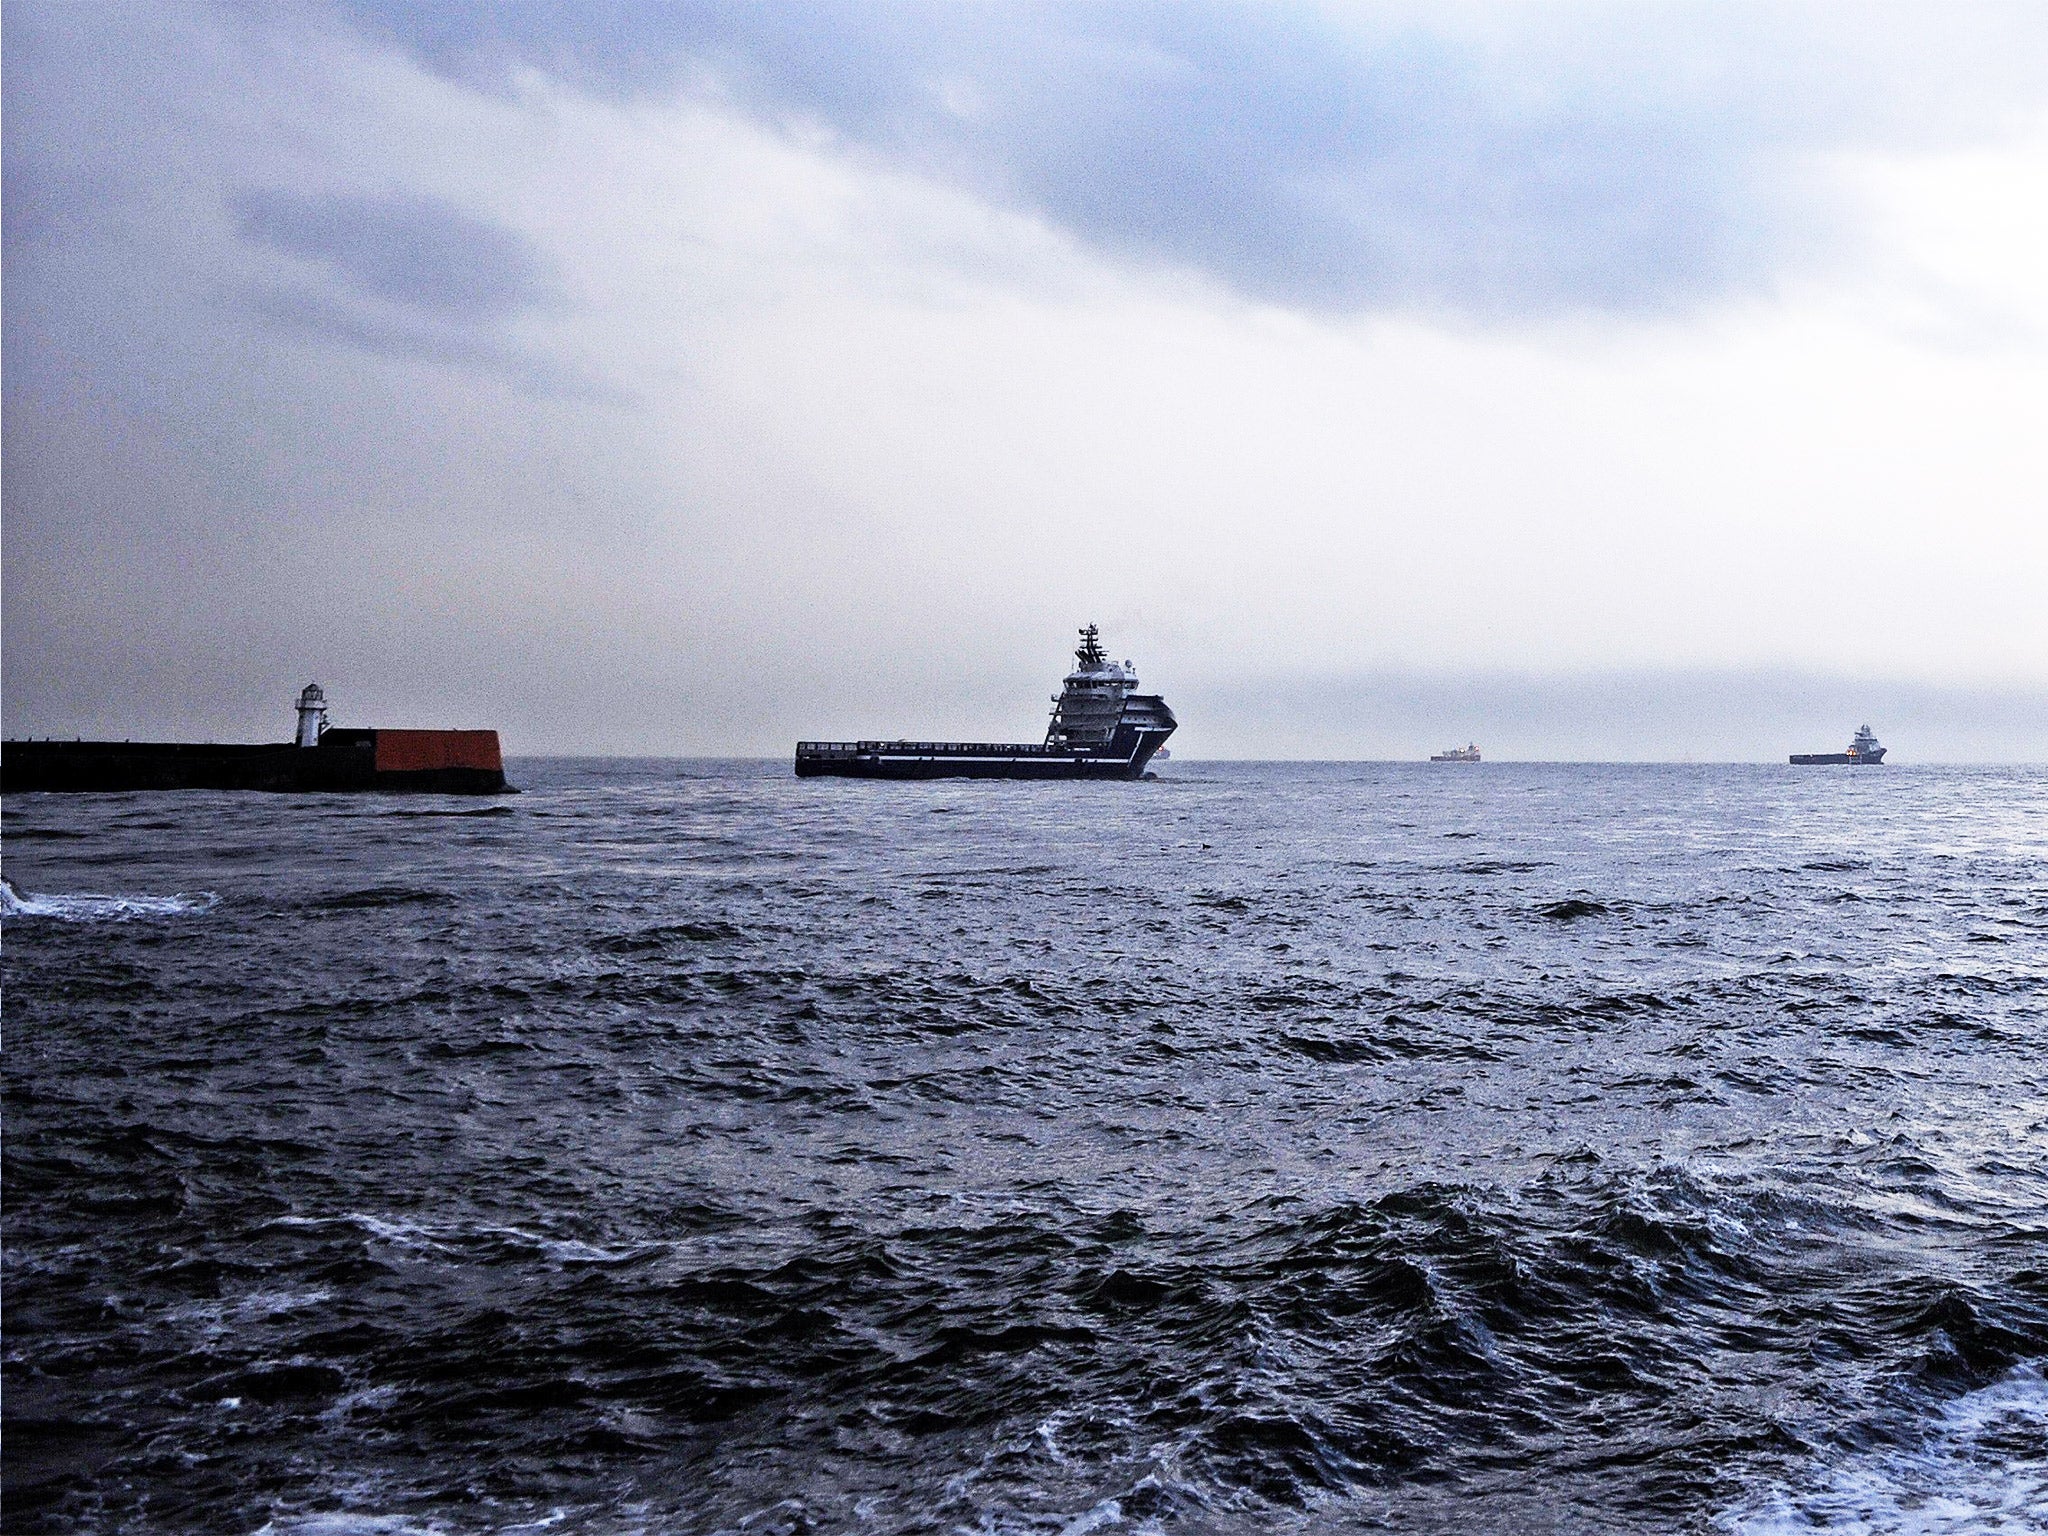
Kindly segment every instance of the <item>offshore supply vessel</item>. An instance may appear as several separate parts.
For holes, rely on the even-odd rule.
[[[509,793],[497,732],[490,730],[400,730],[328,727],[324,691],[310,683],[297,700],[298,725],[293,741],[261,744],[167,743],[64,740],[10,740],[0,744],[0,791],[103,792],[194,789],[296,792],[373,791],[487,794]]]
[[[1065,678],[1043,743],[974,743],[895,740],[807,741],[797,743],[794,766],[797,775],[895,779],[958,777],[1018,779],[1139,779],[1178,724],[1162,697],[1136,693],[1140,681],[1130,663],[1108,660],[1095,625],[1082,628],[1074,668]]]
[[[1877,765],[1882,763],[1886,750],[1878,741],[1869,725],[1865,724],[1858,729],[1849,747],[1841,753],[1792,754],[1789,762],[1794,765],[1848,764],[1863,765]]]

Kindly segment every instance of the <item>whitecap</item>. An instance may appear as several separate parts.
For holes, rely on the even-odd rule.
[[[1823,1529],[1833,1536],[2048,1536],[2048,1380],[2039,1361],[2021,1365],[2000,1381],[1950,1402],[1918,1442],[1817,1459],[1808,1476],[1763,1490],[1716,1520],[1717,1527],[1733,1536],[1786,1536]]]
[[[127,921],[140,918],[162,917],[207,911],[218,905],[221,898],[214,892],[178,893],[164,896],[107,894],[99,893],[42,894],[23,891],[8,879],[0,878],[0,916],[8,919],[41,918],[80,922]]]
[[[322,1422],[331,1426],[345,1424],[355,1415],[381,1412],[397,1401],[400,1394],[397,1386],[387,1383],[355,1390],[338,1397],[320,1416]]]
[[[268,1225],[310,1229],[351,1225],[376,1240],[407,1249],[457,1254],[465,1246],[489,1239],[510,1240],[555,1263],[589,1265],[624,1263],[654,1253],[675,1251],[680,1245],[667,1241],[648,1241],[609,1246],[572,1239],[558,1239],[515,1226],[492,1224],[470,1227],[451,1221],[419,1221],[383,1217],[352,1211],[332,1216],[285,1215],[274,1218]]]
[[[606,1246],[573,1239],[554,1239],[515,1228],[486,1228],[485,1231],[503,1233],[534,1245],[549,1259],[563,1264],[600,1265],[625,1263],[653,1252],[663,1251],[671,1245],[660,1243],[646,1243],[623,1246]]]
[[[332,1292],[326,1289],[257,1291],[218,1300],[188,1303],[171,1309],[164,1314],[167,1321],[195,1324],[216,1335],[228,1332],[239,1326],[262,1322],[285,1314],[316,1307],[332,1299]]]
[[[417,1523],[403,1516],[339,1511],[332,1511],[284,1516],[272,1519],[256,1532],[254,1536],[441,1536],[443,1528],[437,1525]]]
[[[1107,1527],[1123,1523],[1124,1517],[1120,1502],[1114,1498],[1102,1500],[1091,1508],[1071,1518],[1062,1526],[1060,1536],[1084,1536]]]

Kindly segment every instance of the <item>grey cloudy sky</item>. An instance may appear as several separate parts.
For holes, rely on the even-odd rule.
[[[7,731],[271,737],[298,683],[317,675],[349,723],[497,725],[515,751],[784,752],[798,734],[1034,735],[1075,624],[1094,618],[1180,710],[1189,754],[1407,756],[1474,736],[1503,756],[1763,757],[1836,741],[1867,717],[1906,759],[2048,756],[2048,13],[2033,5],[1214,4],[308,3],[11,4],[5,18],[5,710]]]

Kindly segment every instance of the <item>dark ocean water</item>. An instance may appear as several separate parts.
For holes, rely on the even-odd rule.
[[[1171,764],[1152,785],[882,785],[794,780],[782,764],[526,762],[509,801],[187,795],[8,799],[5,928],[5,1518],[9,1532],[466,1532],[2048,1531],[2048,771],[1890,768]]]

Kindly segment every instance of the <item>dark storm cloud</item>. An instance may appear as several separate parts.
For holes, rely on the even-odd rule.
[[[252,187],[234,194],[229,203],[240,236],[287,255],[323,264],[361,294],[470,321],[492,319],[552,297],[555,285],[549,265],[521,234],[430,198],[301,193]]]
[[[435,316],[377,315],[303,289],[283,288],[251,294],[248,307],[278,329],[373,354],[497,376],[524,393],[538,397],[623,403],[629,398],[624,392],[596,383],[548,361],[523,352],[473,328],[448,324]]]
[[[557,297],[553,268],[523,235],[433,199],[297,193],[272,189],[242,189],[228,199],[237,232],[243,239],[324,269],[339,282],[339,294],[283,283],[250,296],[250,308],[281,329],[377,354],[495,374],[528,393],[549,396],[606,394],[502,342],[491,323]]]
[[[819,122],[855,144],[1028,208],[1123,258],[1200,270],[1251,296],[1322,310],[1417,308],[1479,316],[1676,311],[1772,284],[1785,266],[1840,237],[1840,215],[1802,177],[1803,156],[1900,137],[1954,132],[1962,118],[1992,118],[2009,95],[2039,97],[2044,73],[2023,45],[2042,28],[1999,11],[2004,58],[1985,58],[1982,27],[1940,25],[1943,12],[1871,6],[1848,47],[1839,24],[1808,34],[1800,7],[1306,7],[1133,3],[1008,7],[808,3],[425,3],[421,0],[340,0],[357,22],[447,73],[485,84],[523,63],[614,93],[684,87],[715,92],[767,119]]]

